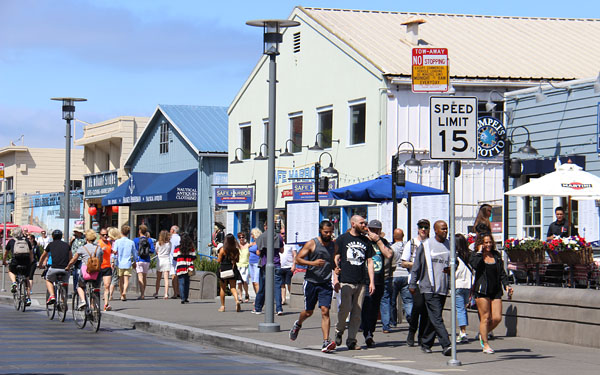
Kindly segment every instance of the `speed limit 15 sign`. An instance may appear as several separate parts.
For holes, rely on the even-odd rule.
[[[430,99],[430,127],[431,131],[430,138],[430,157],[433,159],[477,159],[477,122],[478,114],[476,97],[464,97],[432,96]]]

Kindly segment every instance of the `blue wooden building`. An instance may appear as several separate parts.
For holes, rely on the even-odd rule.
[[[600,101],[600,75],[598,78],[569,81],[557,83],[541,83],[538,87],[510,92],[506,94],[506,114],[507,134],[512,137],[513,144],[511,157],[522,158],[522,177],[509,180],[509,189],[519,186],[537,177],[554,171],[558,159],[562,164],[570,160],[588,172],[600,176],[600,160],[598,156],[600,151],[599,115]],[[569,201],[563,197],[531,197],[520,198],[509,197],[509,237],[537,237],[545,240],[549,224],[555,220],[554,208],[558,206],[568,207]],[[598,226],[599,211],[595,201],[570,201],[574,227],[578,227],[580,235],[584,235],[588,241],[598,241],[600,234]],[[524,145],[528,137],[528,132],[532,147],[538,150],[538,155],[533,157],[517,153],[518,149]]]
[[[214,201],[212,184],[215,179],[222,181],[227,172],[227,132],[228,120],[226,107],[178,105],[158,105],[146,128],[132,150],[125,164],[125,168],[130,178],[102,199],[102,203],[106,206],[130,205],[130,224],[137,226],[141,224],[147,225],[153,238],[158,238],[158,233],[164,229],[169,230],[172,225],[178,225],[182,231],[188,232],[194,238],[201,253],[209,254],[208,245],[211,239],[214,213]]]

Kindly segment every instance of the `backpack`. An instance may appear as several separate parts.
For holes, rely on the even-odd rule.
[[[149,240],[145,237],[141,237],[139,238],[138,247],[138,256],[141,258],[145,258],[149,257],[151,248],[150,245]]]
[[[30,252],[30,248],[28,243],[26,239],[22,238],[16,238],[13,247],[13,255],[21,257],[26,255],[29,256]]]
[[[96,272],[100,271],[100,260],[97,256],[97,251],[98,247],[97,245],[93,255],[85,248],[86,252],[88,253],[89,257],[86,264],[87,272],[90,273]]]

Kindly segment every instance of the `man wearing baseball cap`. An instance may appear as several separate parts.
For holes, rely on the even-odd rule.
[[[367,228],[367,234],[374,252],[373,258],[374,278],[375,290],[373,294],[365,294],[361,316],[361,326],[366,346],[370,348],[374,347],[375,343],[373,337],[380,310],[380,304],[384,292],[385,276],[385,269],[384,265],[391,265],[389,261],[385,261],[393,256],[393,252],[388,241],[384,238],[380,236],[382,229],[382,223],[377,219],[369,221]]]

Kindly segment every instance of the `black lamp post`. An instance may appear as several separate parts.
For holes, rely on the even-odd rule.
[[[321,161],[322,156],[326,154],[330,157],[330,165],[322,171],[334,177],[332,178],[337,178],[338,172],[333,166],[332,158],[331,154],[327,152],[322,152],[319,157],[319,161],[315,163],[315,171],[314,180],[315,188],[314,186],[315,196],[315,202],[319,202],[319,192],[322,191],[327,192],[328,190],[329,177],[324,177],[324,187],[320,189],[319,183],[320,185]]]
[[[405,141],[399,144],[397,149],[397,153],[392,156],[392,196],[393,206],[392,231],[396,229],[397,225],[397,203],[396,186],[405,186],[405,170],[398,170],[398,164],[399,160],[400,148],[403,144],[408,144],[412,147],[412,151],[411,156],[404,164],[406,166],[412,166],[419,167],[423,164],[417,159],[416,159],[414,146],[411,142]]]
[[[282,29],[289,27],[294,27],[300,25],[299,21],[287,20],[257,20],[245,22],[248,26],[263,27],[263,54],[269,55],[269,116],[267,140],[268,160],[268,180],[267,209],[267,261],[265,269],[265,322],[258,325],[259,332],[278,332],[280,329],[280,325],[274,322],[274,263],[273,265],[275,227],[274,223],[275,197],[275,138],[276,98],[276,57],[279,53],[279,44],[283,41]]]
[[[88,99],[80,98],[63,97],[65,98],[51,98],[51,100],[62,101],[62,117],[66,122],[66,150],[65,169],[64,214],[64,237],[68,242],[69,234],[70,201],[70,192],[71,188],[70,183],[70,167],[71,145],[71,122],[74,118],[75,106],[75,102],[82,102]]]
[[[521,125],[514,128],[510,133],[510,137],[506,137],[503,159],[503,165],[504,169],[503,173],[504,179],[504,192],[506,193],[509,189],[509,177],[518,178],[521,174],[522,164],[520,159],[516,158],[509,158],[512,151],[512,141],[514,133],[517,129],[521,128],[525,130],[527,134],[527,139],[525,145],[519,148],[518,152],[530,155],[537,155],[538,151],[533,147],[531,145],[530,134],[527,128]],[[504,241],[508,240],[508,212],[509,198],[505,193],[504,197],[503,216],[503,223]]]
[[[266,153],[268,154],[268,147],[266,143],[264,143],[259,146],[259,155],[254,158],[254,160],[268,160],[268,157],[263,155],[262,150],[262,146],[264,145],[267,149]]]

